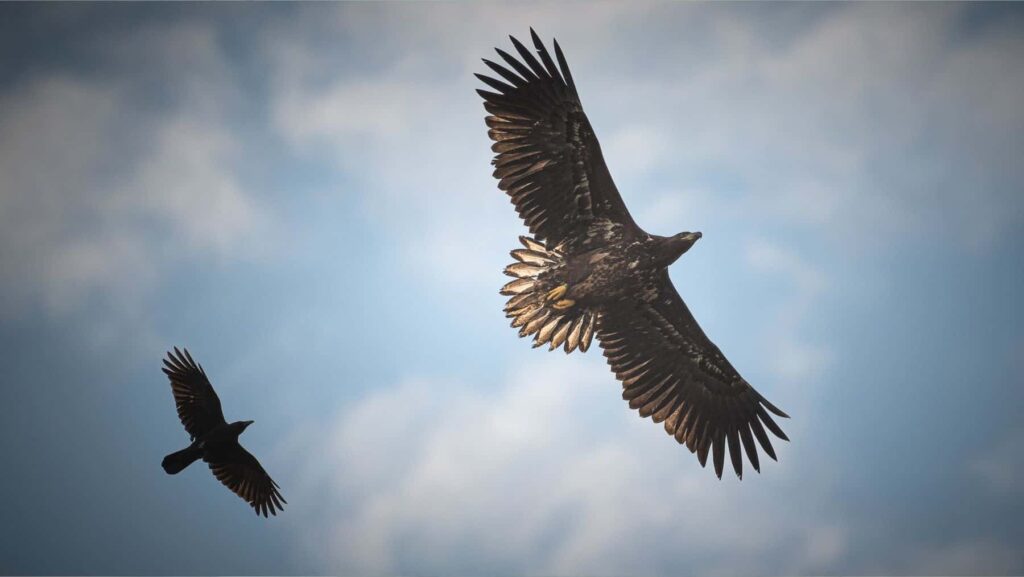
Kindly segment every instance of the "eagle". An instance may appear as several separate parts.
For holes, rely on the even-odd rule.
[[[262,467],[257,459],[238,443],[238,436],[255,421],[238,421],[228,424],[223,415],[220,401],[202,367],[193,360],[187,349],[183,353],[175,346],[174,353],[168,352],[161,369],[169,378],[179,418],[192,442],[187,448],[167,455],[161,464],[166,473],[175,475],[200,458],[208,464],[215,478],[253,507],[257,515],[276,515],[286,502],[279,491],[279,487]]]
[[[727,448],[735,474],[742,480],[744,452],[754,470],[760,471],[758,448],[777,461],[768,433],[789,441],[772,416],[789,417],[750,386],[705,334],[671,282],[667,268],[701,239],[701,232],[684,232],[668,237],[646,233],[633,220],[612,180],[559,43],[554,41],[554,59],[532,28],[535,55],[514,37],[509,36],[519,59],[498,47],[496,51],[505,64],[482,59],[495,76],[475,74],[489,89],[477,89],[484,105],[498,188],[507,194],[532,236],[520,236],[522,247],[510,252],[514,261],[504,272],[513,279],[499,290],[508,300],[504,310],[521,337],[533,337],[534,346],[587,351],[595,335],[631,409],[664,425],[665,431],[706,465],[710,452],[717,477],[721,479]]]

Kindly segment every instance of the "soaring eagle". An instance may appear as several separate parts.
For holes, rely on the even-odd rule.
[[[757,446],[773,459],[777,459],[766,429],[781,439],[789,440],[770,415],[789,417],[758,393],[737,371],[704,333],[673,286],[666,269],[701,238],[701,232],[685,232],[669,237],[647,234],[632,219],[605,164],[597,138],[585,114],[571,74],[558,42],[553,42],[556,62],[531,28],[536,56],[514,37],[510,39],[521,60],[500,49],[495,49],[507,66],[482,60],[501,79],[475,75],[494,91],[476,90],[484,100],[498,188],[507,193],[533,237],[519,237],[523,247],[510,252],[515,261],[504,270],[513,279],[500,290],[509,298],[504,311],[523,337],[533,335],[534,346],[586,351],[595,333],[610,367],[623,386],[623,398],[643,416],[664,424],[665,431],[695,454],[704,467],[711,452],[717,477],[721,478],[727,446],[735,474],[742,478],[743,462],[741,446],[754,470],[760,470]]]
[[[161,463],[165,471],[173,476],[200,458],[206,462],[217,479],[253,507],[257,515],[276,515],[277,510],[283,510],[284,500],[278,486],[262,467],[256,458],[238,443],[238,437],[253,421],[226,422],[222,412],[220,401],[204,371],[192,358],[187,349],[183,353],[175,347],[174,353],[168,352],[162,370],[169,378],[179,418],[191,439],[191,446],[166,456]]]

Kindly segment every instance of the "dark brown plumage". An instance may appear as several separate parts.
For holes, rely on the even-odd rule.
[[[623,398],[643,416],[663,424],[668,433],[695,454],[703,467],[710,452],[716,473],[721,478],[727,447],[735,473],[742,478],[744,452],[753,468],[759,471],[758,445],[770,458],[777,458],[765,429],[788,441],[770,414],[787,417],[746,382],[701,329],[670,281],[666,268],[693,245],[702,234],[685,232],[669,237],[647,234],[631,217],[607,169],[598,142],[583,109],[566,60],[556,40],[553,59],[535,32],[531,31],[536,56],[516,39],[510,37],[519,59],[497,48],[504,65],[484,59],[484,63],[501,79],[476,74],[491,90],[477,90],[484,100],[494,159],[494,175],[534,237],[520,237],[525,248],[511,251],[515,261],[505,272],[515,278],[500,291],[510,299],[504,311],[523,337],[533,335],[535,345],[585,351],[595,333],[612,370],[623,385]]]
[[[238,443],[238,437],[254,421],[240,421],[228,424],[224,418],[219,399],[201,366],[194,361],[186,349],[184,353],[175,348],[163,362],[163,371],[169,378],[179,417],[192,441],[190,446],[165,457],[161,465],[168,474],[176,474],[200,458],[206,462],[217,479],[252,506],[258,515],[276,515],[286,502],[279,492],[279,488],[256,459]]]

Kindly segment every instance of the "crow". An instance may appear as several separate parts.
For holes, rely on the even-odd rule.
[[[258,515],[276,514],[286,502],[279,492],[279,487],[255,458],[238,443],[238,436],[255,421],[238,421],[228,424],[223,416],[220,401],[204,371],[192,358],[187,349],[183,353],[175,346],[174,353],[168,352],[162,370],[169,378],[179,418],[190,437],[191,444],[186,448],[168,455],[162,460],[162,467],[169,475],[177,474],[200,458],[206,462],[217,479],[252,506]]]
[[[531,28],[535,54],[514,37],[510,38],[519,58],[497,48],[504,65],[484,59],[484,63],[501,79],[476,74],[491,90],[477,90],[484,101],[495,166],[493,174],[533,236],[519,237],[523,247],[510,252],[515,261],[504,270],[513,279],[499,291],[509,298],[504,311],[523,337],[534,335],[534,345],[586,352],[596,335],[610,367],[623,386],[623,398],[642,416],[664,424],[665,431],[695,454],[704,467],[711,452],[716,475],[721,479],[727,447],[734,471],[742,478],[744,451],[753,468],[759,471],[758,445],[771,459],[777,457],[765,429],[782,439],[789,440],[771,416],[788,417],[745,381],[701,328],[669,279],[667,268],[702,237],[701,232],[684,232],[667,237],[647,233],[635,223],[612,179],[591,124],[585,114],[564,54],[556,41],[553,56]]]

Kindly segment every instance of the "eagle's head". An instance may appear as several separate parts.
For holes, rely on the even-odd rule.
[[[667,266],[673,263],[683,254],[689,250],[702,235],[702,232],[683,232],[670,237],[665,237],[655,236],[656,244],[654,252],[657,262],[662,266]]]

